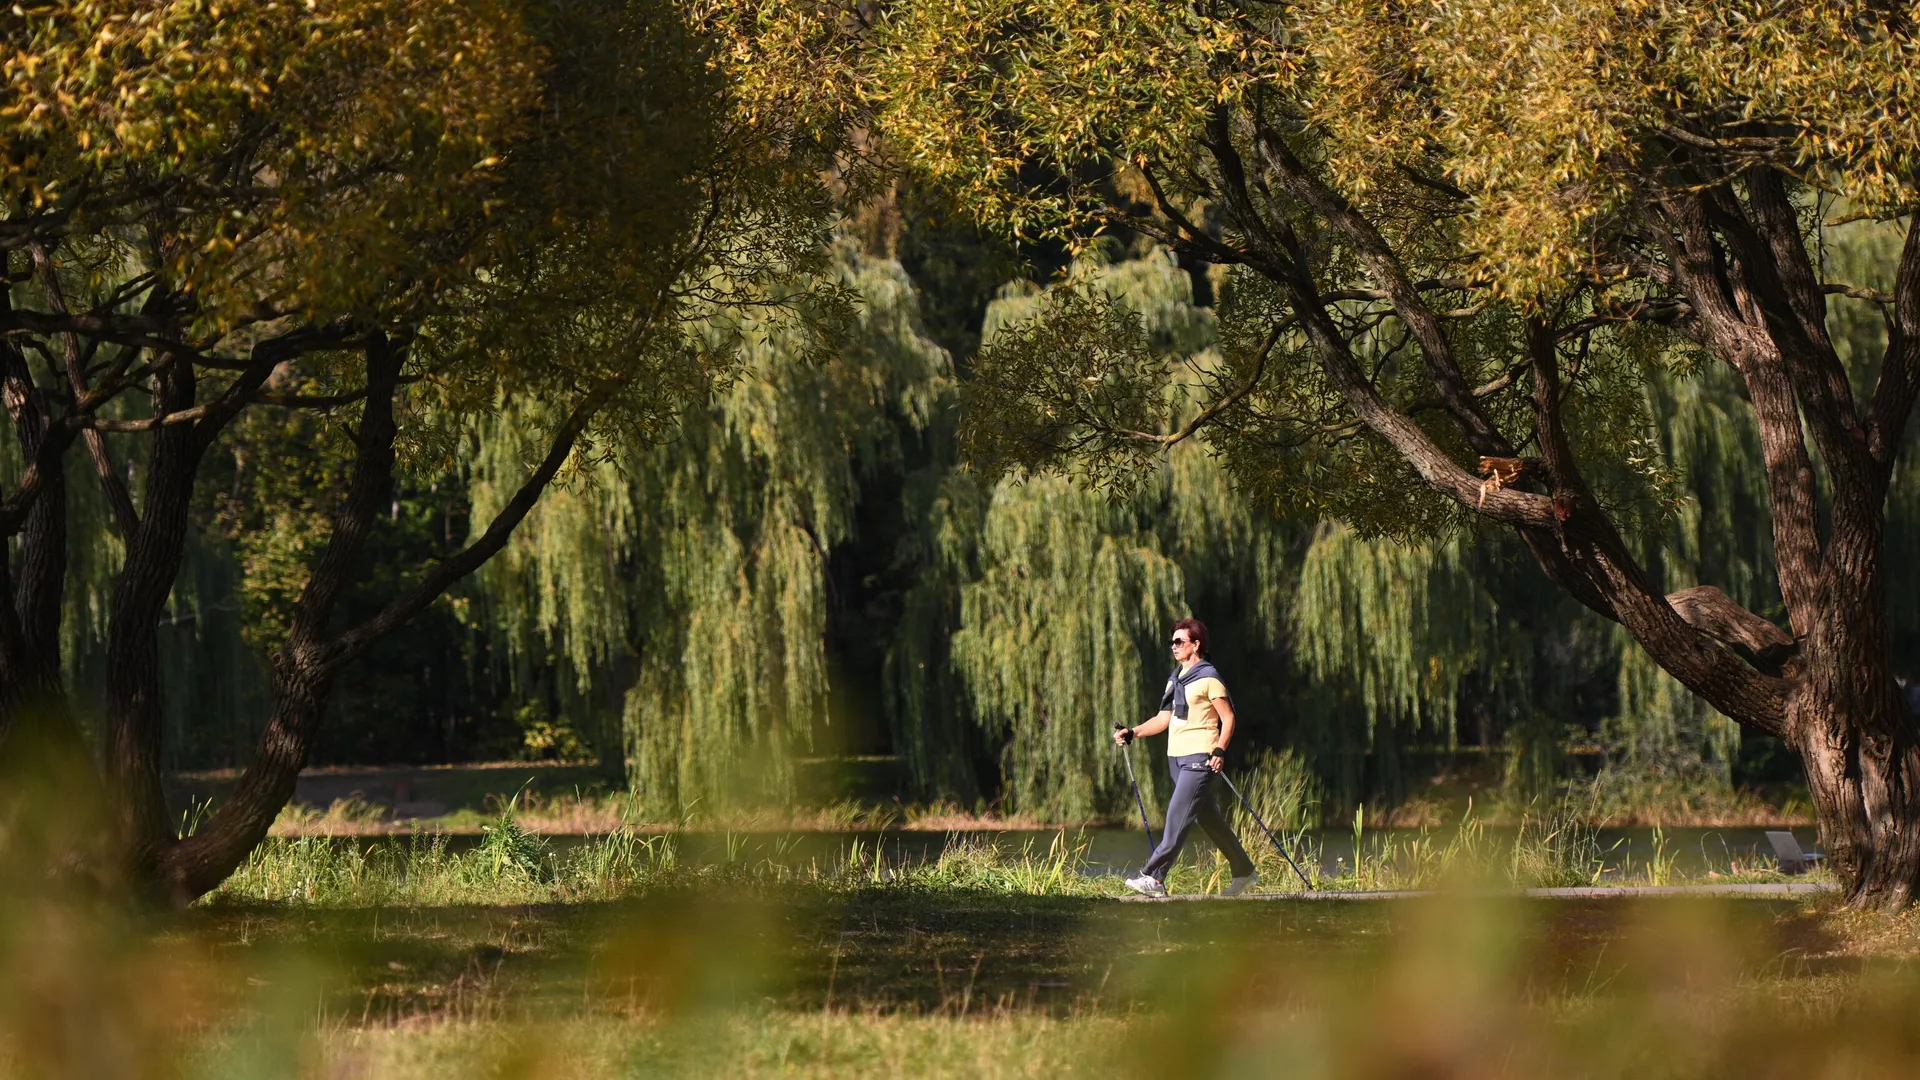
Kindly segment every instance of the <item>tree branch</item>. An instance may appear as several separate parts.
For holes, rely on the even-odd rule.
[[[283,394],[271,392],[261,392],[253,395],[252,401],[257,404],[288,408],[331,409],[363,399],[368,393],[368,387],[332,395]],[[395,385],[404,385],[420,381],[420,375],[395,377]]]
[[[1766,327],[1776,341],[1824,459],[1844,489],[1861,483],[1877,505],[1881,488],[1875,483],[1865,446],[1866,438],[1849,377],[1834,348],[1826,326],[1827,297],[1808,253],[1798,218],[1778,173],[1771,168],[1757,167],[1745,173],[1747,194],[1754,218],[1751,228],[1765,249],[1746,253],[1742,269],[1758,281],[1756,290],[1768,317]],[[1744,223],[1735,219],[1733,232],[1737,238]]]
[[[114,531],[124,540],[130,537],[138,527],[138,515],[123,478],[117,473],[102,432],[90,424],[81,434],[107,502]],[[69,315],[67,302],[56,271],[44,245],[35,240],[28,247],[50,306],[61,316]],[[88,388],[79,336],[72,330],[59,335],[62,340],[66,374],[75,402],[86,398]]]
[[[1760,432],[1769,495],[1778,578],[1795,636],[1806,637],[1817,618],[1826,570],[1819,530],[1815,474],[1802,429],[1799,406],[1773,339],[1747,322],[1736,305],[1736,288],[1728,278],[1714,238],[1705,196],[1698,191],[1672,194],[1660,204],[1661,221],[1677,283],[1686,294],[1702,339],[1714,353],[1742,375]]]
[[[1361,422],[1390,444],[1429,486],[1485,517],[1511,525],[1551,529],[1555,523],[1551,501],[1539,494],[1507,488],[1488,489],[1445,454],[1416,422],[1383,399],[1354,361],[1346,341],[1328,315],[1325,303],[1303,272],[1295,272],[1280,281],[1289,293],[1300,324],[1305,329],[1326,374]]]
[[[1586,579],[1616,619],[1664,670],[1730,717],[1775,735],[1785,731],[1785,681],[1748,665],[1733,653],[1701,640],[1703,626],[1709,639],[1755,643],[1754,654],[1784,638],[1786,651],[1792,652],[1793,638],[1736,605],[1716,588],[1702,587],[1666,597],[1655,589],[1581,474],[1562,420],[1557,338],[1552,327],[1539,319],[1527,320],[1528,352],[1534,375],[1533,397],[1540,447],[1553,489],[1552,500],[1559,551],[1541,537],[1529,545],[1546,565],[1564,563],[1563,571]]]
[[[1897,457],[1920,384],[1920,227],[1910,226],[1897,267],[1888,325],[1889,335],[1881,371],[1869,404],[1867,424],[1867,449],[1882,470],[1890,470]]]
[[[622,377],[599,380],[575,406],[555,435],[544,458],[495,517],[478,540],[434,567],[413,587],[373,617],[336,638],[324,649],[325,670],[334,671],[362,654],[373,643],[424,609],[451,585],[476,570],[506,545],[514,530],[538,502],[545,489],[564,464],[588,424],[626,382]]]
[[[1255,142],[1279,186],[1337,228],[1419,343],[1437,393],[1465,440],[1481,455],[1511,456],[1515,448],[1480,409],[1461,370],[1452,345],[1440,320],[1380,232],[1344,198],[1314,175],[1273,131],[1259,130]]]
[[[1179,235],[1197,249],[1213,257],[1215,262],[1238,263],[1254,261],[1249,253],[1230,247],[1190,221],[1188,217],[1173,204],[1147,162],[1141,161],[1138,166],[1154,197],[1157,209],[1175,226]]]
[[[29,698],[48,698],[58,692],[60,683],[59,630],[67,554],[65,480],[61,457],[43,458],[38,451],[52,436],[42,394],[36,389],[24,357],[9,344],[0,348],[0,396],[14,423],[17,440],[22,454],[34,460],[39,472],[39,495],[26,509],[21,522],[18,566],[12,569],[10,595],[0,596],[0,604],[9,607],[9,633],[19,635],[8,656],[11,672]]]
[[[1223,412],[1243,399],[1256,388],[1263,374],[1269,355],[1287,328],[1293,324],[1294,320],[1285,320],[1275,325],[1255,357],[1253,370],[1244,382],[1224,397],[1216,401],[1175,432],[1164,435],[1145,433],[1127,433],[1167,447],[1171,447],[1189,438]]]
[[[91,432],[136,433],[149,432],[159,428],[196,422],[212,414],[214,407],[212,403],[204,403],[178,411],[137,420],[91,417],[77,417],[75,423],[84,430]]]

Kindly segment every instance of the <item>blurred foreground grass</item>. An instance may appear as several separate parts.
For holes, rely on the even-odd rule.
[[[1074,836],[1012,852],[961,840],[932,860],[898,865],[857,846],[828,861],[732,849],[719,862],[681,863],[668,839],[619,832],[561,852],[505,815],[468,851],[435,839],[273,839],[215,896],[181,913],[137,909],[44,871],[74,825],[57,815],[32,828],[0,821],[0,1077],[343,1077],[962,1076],[1643,1077],[1902,1077],[1920,1074],[1920,926],[1912,916],[1862,916],[1789,902],[1666,900],[1544,901],[1460,891],[1416,901],[1261,900],[1162,904],[1118,902],[1113,878],[1089,876]],[[1592,831],[1548,818],[1512,837],[1472,828],[1359,839],[1364,858],[1322,885],[1344,888],[1582,883],[1599,873]],[[1175,876],[1176,892],[1209,892],[1224,880],[1211,854]],[[1275,855],[1264,853],[1270,885],[1291,888]]]
[[[223,901],[164,916],[50,898],[7,897],[0,943],[0,1073],[10,1076],[159,1077],[1096,1076],[1519,1077],[1913,1076],[1920,1067],[1920,929],[1911,917],[1859,916],[1782,902],[1498,900],[1460,897],[1398,902],[1270,901],[1134,905],[1097,897],[888,886],[728,888],[713,881],[606,902],[353,908]]]

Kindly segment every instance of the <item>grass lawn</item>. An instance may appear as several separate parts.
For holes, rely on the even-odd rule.
[[[1920,1064],[1920,989],[1908,967],[1920,941],[1911,917],[1857,916],[1791,903],[1668,900],[1120,903],[1109,898],[891,886],[849,888],[742,883],[736,888],[662,888],[622,901],[487,906],[337,907],[224,902],[133,926],[67,907],[13,913],[1,1010],[0,1072],[17,1075],[320,1076],[1209,1076],[1912,1076]]]
[[[1525,1077],[1911,1076],[1920,1073],[1920,928],[1913,917],[1853,915],[1794,901],[1645,899],[1545,900],[1460,892],[1407,901],[1270,899],[1128,904],[1114,878],[1085,875],[1081,850],[1065,840],[1013,854],[963,838],[930,861],[899,865],[853,848],[829,863],[784,856],[683,864],[662,838],[619,833],[560,852],[503,817],[479,843],[456,852],[433,840],[271,839],[214,897],[181,913],[139,913],[92,898],[0,889],[0,1076],[161,1077],[1086,1076]],[[1503,837],[1468,828],[1448,836],[1377,845],[1332,888],[1578,883],[1594,875],[1591,845],[1560,829]],[[1215,857],[1178,868],[1171,883],[1178,894],[1208,894],[1225,881]],[[1272,883],[1288,887],[1284,867],[1266,865]]]

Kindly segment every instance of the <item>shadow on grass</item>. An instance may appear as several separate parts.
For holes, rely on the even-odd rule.
[[[854,892],[796,889],[726,898],[687,889],[616,902],[490,907],[303,909],[258,904],[199,908],[179,916],[170,931],[267,970],[294,954],[326,959],[324,1013],[348,1023],[573,1014],[582,1010],[669,1017],[746,1006],[956,1015],[1013,1010],[1059,1016],[1174,1008],[1211,997],[1224,984],[1249,1001],[1380,966],[1410,937],[1444,938],[1492,920],[1488,955],[1461,958],[1468,969],[1495,960],[1541,996],[1576,996],[1612,982],[1628,965],[1618,946],[1653,923],[1687,922],[1690,934],[1732,943],[1737,977],[1805,979],[1856,972],[1864,961],[1844,953],[1816,910],[1786,902],[1721,903],[1707,900],[1392,902],[1345,905],[1305,902],[1132,905],[1099,898],[1010,896],[984,891],[879,888]]]

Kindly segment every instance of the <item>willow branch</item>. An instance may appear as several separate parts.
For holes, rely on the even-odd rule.
[[[1528,362],[1523,360],[1515,363],[1499,376],[1473,389],[1472,394],[1477,399],[1484,400],[1511,388],[1518,380],[1519,376],[1527,370]],[[1322,434],[1341,437],[1353,434],[1365,427],[1364,422],[1356,419],[1345,423],[1324,425],[1319,429]],[[1404,410],[1409,417],[1445,408],[1445,402],[1430,398],[1417,401],[1407,406]]]
[[[1231,263],[1243,263],[1253,261],[1249,253],[1230,247],[1193,223],[1183,212],[1173,205],[1156,176],[1146,162],[1142,161],[1138,166],[1154,197],[1157,209],[1174,224],[1180,235],[1192,245],[1214,256],[1217,261]]]
[[[272,392],[263,392],[253,395],[252,401],[257,404],[288,408],[299,408],[327,410],[364,399],[370,390],[364,388],[332,395],[283,394]],[[420,381],[420,375],[395,377],[395,385],[404,385]]]

